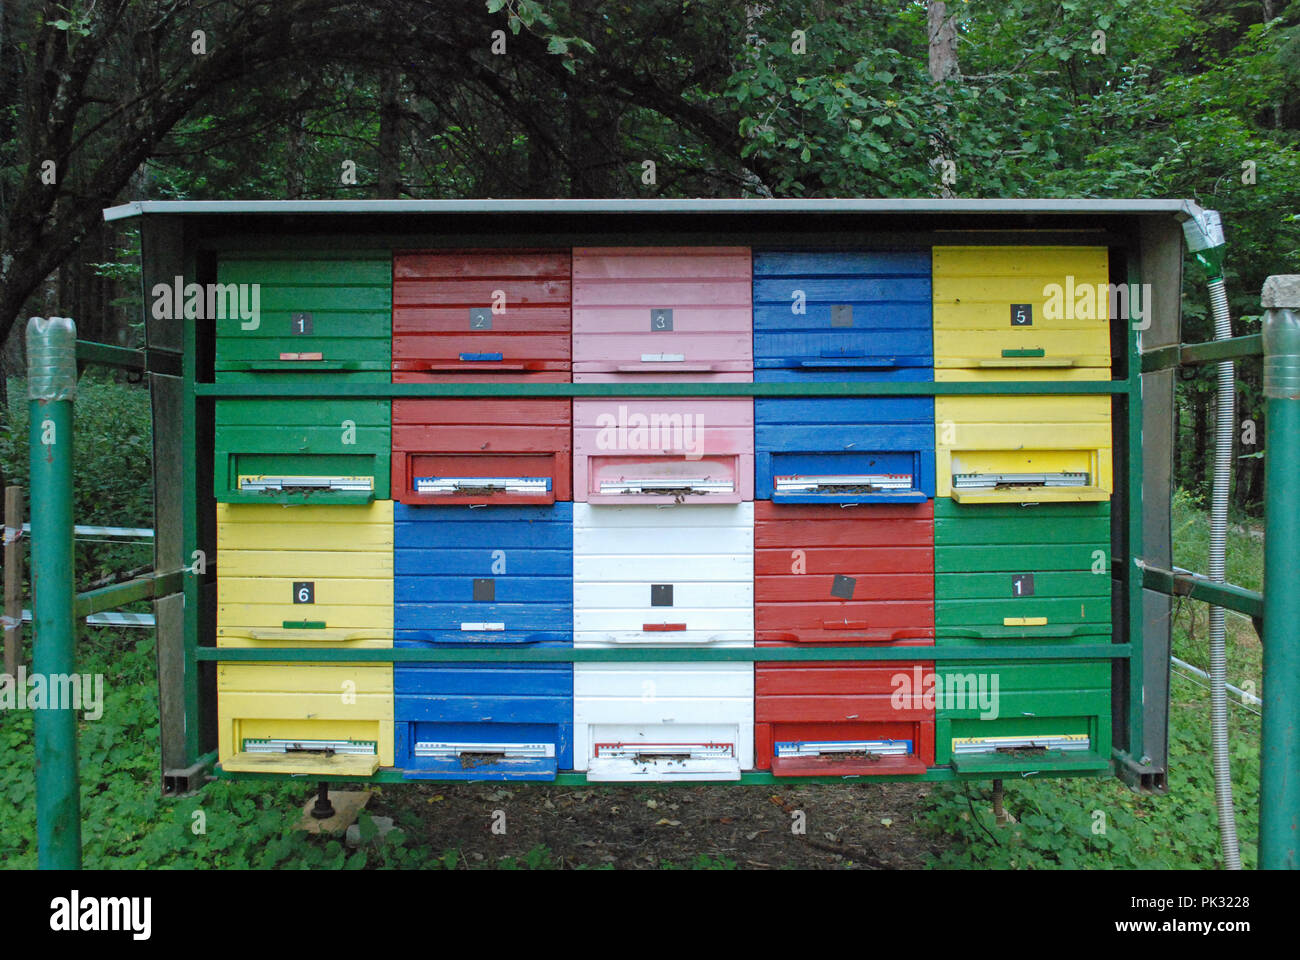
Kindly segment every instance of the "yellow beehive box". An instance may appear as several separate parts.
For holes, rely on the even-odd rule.
[[[218,647],[229,648],[315,647],[324,649],[391,648],[393,644],[393,502],[377,501],[362,505],[217,504]],[[285,662],[223,662],[218,664],[219,759],[227,771],[346,776],[363,776],[394,763],[394,681],[392,664]]]
[[[219,663],[218,672],[219,759],[225,771],[368,776],[381,766],[394,766],[394,688],[392,664],[318,663]]]
[[[934,360],[937,380],[1076,380],[1109,379],[1111,356],[1109,323],[1111,308],[1108,253],[1106,247],[1038,246],[935,246],[932,254],[933,286]]]
[[[393,502],[376,501],[369,504],[301,506],[217,504],[218,647],[254,647],[297,646],[390,648],[393,634]]]
[[[935,398],[937,495],[965,503],[1033,503],[1107,501],[1113,490],[1111,399],[1106,396],[952,396]]]

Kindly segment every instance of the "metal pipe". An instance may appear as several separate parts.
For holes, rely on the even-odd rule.
[[[1247,692],[1240,688],[1229,683],[1225,683],[1225,688],[1230,692],[1235,694],[1240,698],[1243,705],[1248,703],[1258,705],[1262,704],[1262,700],[1253,694]],[[1210,674],[1176,657],[1171,656],[1171,662],[1176,665],[1205,680],[1211,680]]]
[[[31,571],[34,675],[44,678],[48,701],[34,710],[36,771],[38,867],[42,869],[80,869],[81,855],[76,703],[68,702],[71,687],[64,680],[75,675],[73,515],[73,403],[76,391],[75,324],[70,318],[30,318],[26,331],[30,423]]]
[[[1296,548],[1300,541],[1300,275],[1271,276],[1264,285],[1261,302],[1266,311],[1263,321],[1264,366],[1263,383],[1266,411],[1264,622],[1259,864],[1262,869],[1300,869],[1300,611],[1300,551]]]
[[[1211,604],[1209,609],[1210,623],[1211,727],[1215,795],[1225,867],[1230,870],[1241,870],[1229,760],[1226,677],[1226,639],[1223,607]],[[1212,582],[1224,584],[1227,519],[1234,424],[1235,390],[1234,361],[1218,363],[1218,380],[1208,576]],[[1231,321],[1223,275],[1224,238],[1219,214],[1214,211],[1204,211],[1201,216],[1185,221],[1184,230],[1189,248],[1206,272],[1216,341],[1232,339]]]

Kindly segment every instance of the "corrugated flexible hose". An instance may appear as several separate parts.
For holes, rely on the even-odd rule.
[[[1223,607],[1210,605],[1210,666],[1212,749],[1215,796],[1225,868],[1231,870],[1241,870],[1229,760],[1227,709],[1225,615]],[[1214,583],[1225,583],[1226,534],[1235,407],[1234,362],[1219,362],[1217,376],[1217,407],[1208,576]],[[1231,339],[1231,321],[1223,277],[1213,277],[1208,284],[1216,340]]]

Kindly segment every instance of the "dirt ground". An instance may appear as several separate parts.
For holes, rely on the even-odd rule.
[[[743,786],[739,785],[566,787],[539,784],[446,782],[385,787],[376,791],[367,808],[373,816],[392,816],[413,845],[428,845],[436,852],[459,847],[462,867],[490,867],[510,856],[522,866],[529,851],[543,844],[550,851],[551,866],[629,869],[734,865],[737,869],[915,869],[922,866],[928,852],[939,850],[936,839],[925,835],[914,821],[914,810],[928,789],[925,785],[874,783]],[[794,832],[801,812],[804,832]]]

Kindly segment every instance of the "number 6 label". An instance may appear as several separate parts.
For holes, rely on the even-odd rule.
[[[293,582],[293,604],[314,604],[314,582]]]

